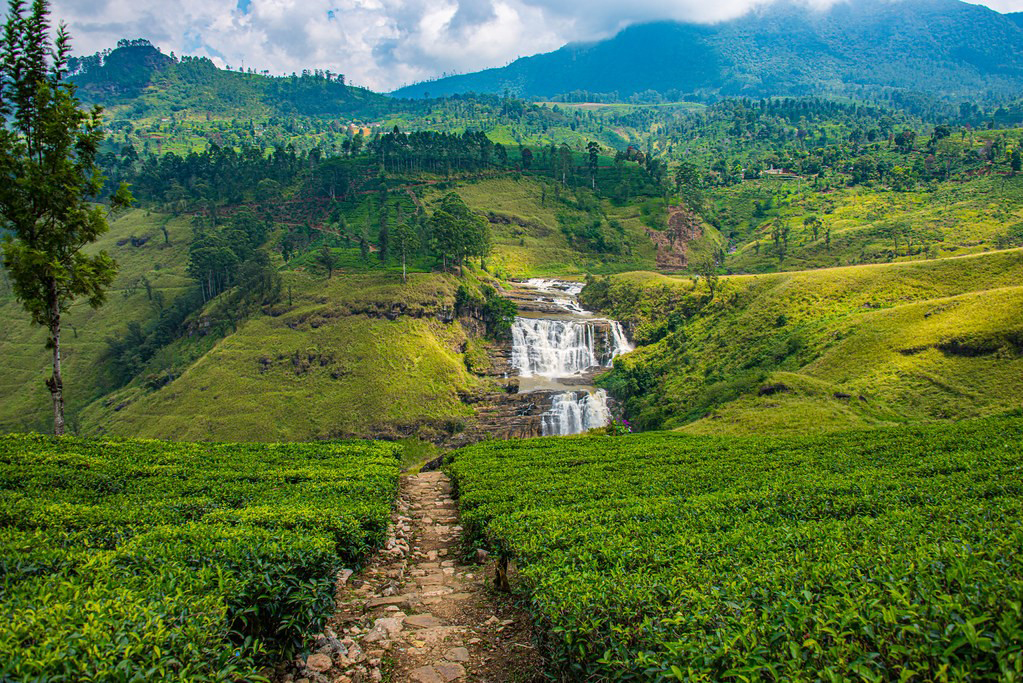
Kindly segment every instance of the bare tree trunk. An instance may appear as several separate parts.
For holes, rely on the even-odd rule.
[[[494,582],[496,590],[503,592],[510,592],[510,583],[508,579],[508,557],[501,553],[495,564],[495,577]]]
[[[65,433],[64,404],[61,368],[60,345],[60,311],[56,288],[56,282],[51,280],[49,285],[50,311],[49,332],[53,355],[53,375],[46,383],[51,393],[54,415],[54,434],[59,437]]]
[[[407,283],[406,266],[406,256],[404,252],[402,254],[403,280],[403,283]]]

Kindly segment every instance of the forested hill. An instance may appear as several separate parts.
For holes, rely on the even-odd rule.
[[[189,110],[211,114],[229,114],[236,117],[274,115],[341,115],[370,117],[395,108],[395,101],[365,89],[346,85],[343,75],[319,71],[281,77],[222,69],[206,58],[166,56],[146,40],[122,40],[116,49],[85,57],[74,58],[71,63],[72,80],[79,86],[78,94],[83,100],[108,106],[129,105],[134,115],[145,116]]]
[[[881,95],[891,88],[922,92],[951,99],[1014,95],[1023,87],[1023,20],[1020,15],[1003,15],[988,8],[952,0],[871,0],[837,3],[826,11],[811,11],[802,3],[784,0],[735,19],[714,25],[662,22],[632,26],[609,40],[588,44],[571,44],[553,52],[520,59],[507,66],[404,87],[392,93],[402,97],[445,96],[462,92],[499,93],[506,91],[525,97],[547,98],[576,91],[623,98],[653,90],[673,98],[714,94],[760,96],[820,94]]]

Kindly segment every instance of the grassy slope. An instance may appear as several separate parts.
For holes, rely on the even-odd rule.
[[[778,262],[771,238],[771,223],[777,215],[790,227],[789,250],[783,265],[786,270],[899,260],[915,260],[983,252],[995,248],[997,238],[1015,226],[1023,231],[1023,176],[983,178],[964,183],[945,183],[930,191],[895,192],[861,187],[840,189],[826,194],[813,192],[805,181],[760,180],[717,191],[714,198],[723,232],[735,232],[733,243],[738,249],[725,261],[728,267],[737,272],[760,272],[777,269]],[[897,221],[904,222],[913,234],[912,253],[908,255],[906,239],[900,237],[899,252],[894,254],[894,241],[884,234],[884,228]],[[815,242],[803,219],[816,214],[831,228],[831,250],[826,247],[823,230]],[[753,214],[753,202],[766,200],[773,195],[781,199],[781,207],[758,217]],[[754,247],[755,240],[760,242],[759,254]]]
[[[329,281],[299,257],[284,274],[294,306],[278,305],[272,314],[256,314],[225,336],[199,334],[204,326],[160,351],[134,382],[118,390],[103,359],[107,339],[124,334],[130,320],[145,323],[156,312],[140,285],[127,297],[121,295],[144,274],[167,299],[191,286],[185,271],[190,230],[186,218],[170,221],[171,245],[165,248],[159,226],[167,217],[137,210],[116,222],[98,246],[107,249],[121,262],[121,275],[107,305],[95,312],[78,305],[69,317],[78,337],[68,327],[65,367],[72,427],[85,433],[176,439],[255,440],[301,440],[382,433],[435,435],[438,430],[456,429],[473,413],[458,396],[481,388],[481,380],[466,370],[467,336],[459,324],[442,324],[435,319],[440,308],[451,308],[457,283],[452,277],[417,272],[405,287],[393,267],[367,270],[351,249],[345,250],[344,273]],[[653,254],[638,207],[601,206],[607,217],[620,219],[638,258],[606,264],[570,248],[559,226],[556,210],[582,212],[550,200],[540,207],[538,181],[506,177],[463,186],[459,189],[476,209],[521,217],[528,225],[527,247],[519,248],[514,225],[498,225],[496,265],[509,274],[582,274],[591,270],[653,267]],[[0,315],[15,322],[0,332],[0,349],[10,361],[0,384],[0,430],[49,429],[48,395],[42,382],[49,370],[43,331],[30,328],[8,293],[0,301]],[[226,317],[215,302],[203,314],[213,323]],[[143,247],[115,244],[132,236],[151,238]],[[147,378],[175,377],[160,389],[147,385]],[[394,311],[413,314],[386,319]]]
[[[407,287],[392,273],[335,276],[331,281],[299,272],[291,277],[293,305],[280,304],[271,315],[259,314],[241,325],[176,380],[155,392],[135,385],[90,406],[85,415],[89,431],[167,439],[273,441],[321,439],[351,434],[415,433],[420,423],[431,423],[421,435],[429,436],[429,429],[443,429],[471,415],[471,410],[460,401],[458,393],[476,388],[480,382],[468,372],[459,352],[466,338],[459,324],[443,324],[430,317],[441,308],[452,304],[456,283],[451,276],[413,274]],[[392,321],[379,317],[355,314],[361,311],[389,311],[396,304],[424,317],[404,316]]]
[[[131,287],[143,275],[151,282],[154,291],[162,291],[167,304],[191,283],[185,273],[190,228],[186,220],[134,210],[112,221],[110,231],[99,239],[94,248],[107,250],[117,260],[120,270],[106,305],[95,311],[83,303],[76,304],[65,318],[63,341],[63,365],[68,413],[74,423],[76,414],[84,405],[109,388],[111,380],[100,360],[106,349],[105,339],[124,333],[129,321],[147,321],[155,312],[143,286]],[[46,336],[44,329],[29,325],[27,314],[14,299],[9,287],[0,287],[0,354],[4,359],[4,370],[0,375],[0,431],[35,429],[48,430],[52,423],[49,393],[43,383],[50,373],[51,355],[44,347]],[[118,242],[131,237],[150,238],[144,245],[136,247],[129,242],[118,247]],[[165,244],[160,225],[166,221],[171,243]]]
[[[682,325],[683,343],[676,335],[643,348],[623,360],[623,369],[651,369],[661,377],[644,410],[659,411],[669,427],[699,418],[684,429],[696,433],[795,433],[808,429],[825,430],[910,421],[981,416],[1018,407],[1023,386],[1023,251],[1012,250],[977,256],[921,262],[724,278],[714,304]],[[619,279],[644,286],[650,299],[662,287],[689,289],[692,283],[650,273],[622,275]],[[762,386],[782,384],[781,390],[761,395]]]
[[[460,185],[456,190],[470,208],[485,213],[491,212],[517,219],[527,225],[507,224],[494,224],[494,251],[490,261],[496,269],[512,277],[543,276],[576,276],[588,273],[617,272],[654,267],[654,247],[645,234],[637,206],[616,207],[604,201],[601,208],[608,219],[616,219],[622,224],[632,251],[631,256],[611,257],[605,260],[591,254],[584,254],[572,248],[560,228],[557,216],[559,211],[582,215],[578,210],[568,207],[553,198],[551,190],[543,204],[540,181],[528,178],[503,177]]]

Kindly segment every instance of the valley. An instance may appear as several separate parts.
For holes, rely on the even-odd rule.
[[[302,27],[315,8],[293,6],[287,31],[261,32],[281,11],[251,0],[196,28],[193,6],[179,8],[188,46],[129,36],[91,55],[74,51],[47,4],[10,5],[0,46],[0,435],[0,681],[16,683],[240,683],[538,683],[542,681],[1023,682],[1021,519],[1023,449],[1023,15],[950,0],[879,0],[818,6],[775,0],[709,19],[686,8],[526,4],[554,32],[590,25],[590,39],[479,71],[441,68],[524,8],[505,4],[484,20],[463,1],[404,29],[392,2],[333,9]],[[253,44],[286,73],[236,61]],[[353,73],[392,82],[390,94],[353,84]],[[71,23],[95,44],[98,24]],[[430,42],[457,35],[439,58]],[[437,77],[392,89],[415,72]]]

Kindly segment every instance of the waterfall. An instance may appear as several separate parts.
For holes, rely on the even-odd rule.
[[[590,313],[579,305],[577,297],[585,286],[581,283],[560,281],[537,278],[531,278],[524,284],[547,296],[542,298],[549,301],[570,313],[581,315],[587,315]]]
[[[512,328],[511,364],[521,378],[526,378],[526,391],[535,390],[554,391],[551,395],[551,408],[541,415],[542,435],[571,435],[607,425],[611,420],[607,391],[581,385],[588,382],[588,374],[611,366],[615,357],[633,350],[619,321],[598,318],[581,308],[577,298],[583,287],[582,283],[535,278],[523,284],[534,292],[535,300],[547,304],[540,310],[557,310],[550,318],[517,317]]]
[[[633,350],[618,321],[566,320],[526,318],[517,317],[512,328],[513,341],[511,363],[522,377],[539,376],[553,378],[564,378],[580,374],[594,367],[610,367],[614,357]],[[597,341],[598,322],[607,326],[602,347],[598,350]]]
[[[532,278],[527,280],[525,284],[530,287],[549,293],[558,292],[567,294],[573,298],[579,295],[582,291],[584,287],[584,283],[543,279],[541,278]]]
[[[619,321],[610,321],[610,330],[612,337],[612,343],[609,345],[611,349],[610,357],[607,364],[610,368],[614,357],[634,350],[634,348],[629,342]]]
[[[545,319],[534,319],[517,317],[512,328],[513,344],[511,362],[522,377],[539,376],[554,378],[568,377],[579,374],[590,368],[600,366],[595,354],[594,327],[586,322]]]
[[[591,429],[607,425],[612,420],[607,401],[607,394],[605,390],[599,389],[591,393],[587,391],[569,391],[554,395],[551,409],[542,416],[542,436],[579,434]]]

